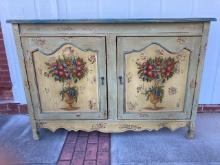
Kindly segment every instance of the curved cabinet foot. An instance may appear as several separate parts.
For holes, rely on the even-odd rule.
[[[186,136],[188,139],[193,139],[195,136],[195,123],[193,122],[191,122],[188,127],[188,130]]]
[[[32,130],[33,136],[34,141],[35,140],[39,140],[40,138],[40,134],[38,130]]]

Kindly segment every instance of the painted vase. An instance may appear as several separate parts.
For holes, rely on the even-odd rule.
[[[67,105],[66,109],[69,110],[73,110],[74,97],[69,95],[66,93],[64,95],[64,99]]]
[[[153,105],[153,109],[157,110],[158,109],[157,105],[160,101],[160,96],[158,96],[154,93],[156,92],[151,92],[149,95],[149,99],[150,101]]]

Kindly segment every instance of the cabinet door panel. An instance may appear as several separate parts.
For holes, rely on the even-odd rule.
[[[105,37],[31,37],[23,38],[24,49],[28,51],[26,54],[26,60],[27,72],[30,83],[30,87],[32,91],[32,98],[37,116],[41,119],[47,119],[51,118],[62,119],[103,119],[107,117],[106,100],[106,68],[105,61],[106,63],[105,50]]]
[[[118,118],[123,119],[185,119],[190,117],[191,113],[191,107],[193,98],[196,74],[198,61],[200,37],[117,37],[117,58],[118,64],[117,69],[119,78],[118,87]]]

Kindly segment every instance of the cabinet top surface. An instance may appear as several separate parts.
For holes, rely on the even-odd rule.
[[[143,23],[170,23],[181,22],[185,23],[190,22],[205,22],[216,21],[216,18],[164,18],[162,19],[34,19],[30,20],[20,19],[15,19],[7,20],[7,23],[29,24],[64,24],[87,24],[91,23],[106,24],[115,24],[120,23],[125,24],[136,23],[134,24]]]

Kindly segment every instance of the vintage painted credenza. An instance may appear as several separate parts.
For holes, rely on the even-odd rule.
[[[195,129],[195,124],[201,76],[210,22],[216,19],[208,18],[192,18],[190,19],[129,19],[117,20],[113,19],[101,20],[7,20],[12,24],[20,62],[28,105],[28,110],[30,114],[34,139],[39,139],[38,128],[47,128],[52,131],[62,128],[76,131],[80,130],[87,131],[116,132],[150,130],[158,130],[164,127],[174,130],[181,127],[188,127],[188,137],[193,138]]]

